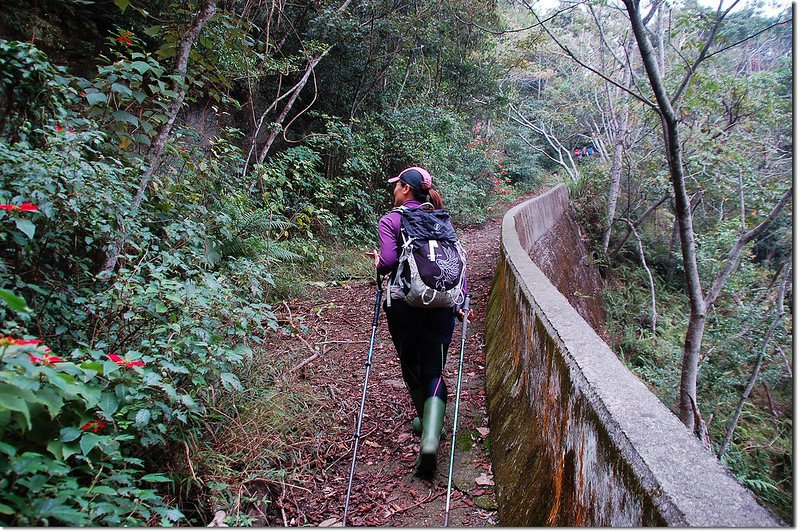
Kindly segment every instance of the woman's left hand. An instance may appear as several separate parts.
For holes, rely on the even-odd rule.
[[[373,249],[372,251],[364,252],[365,256],[372,258],[374,263],[375,268],[377,269],[379,262],[380,258],[380,254],[377,250]]]
[[[463,321],[464,317],[464,310],[462,309],[458,309],[456,314],[459,321]],[[467,322],[469,323],[474,316],[474,312],[471,308],[467,316]]]

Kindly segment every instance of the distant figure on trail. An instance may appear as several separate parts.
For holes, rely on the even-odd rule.
[[[424,168],[410,167],[387,181],[393,184],[394,209],[379,220],[378,227],[380,250],[371,252],[378,274],[390,276],[384,308],[391,337],[399,357],[403,377],[417,415],[412,422],[412,431],[421,435],[420,452],[416,465],[418,475],[429,478],[436,469],[436,456],[444,422],[447,388],[442,374],[456,319],[464,320],[464,311],[460,308],[466,294],[466,258],[453,230],[439,192],[433,188],[431,176]],[[436,285],[436,289],[425,287]]]

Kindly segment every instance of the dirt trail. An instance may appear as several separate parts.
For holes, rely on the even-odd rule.
[[[288,479],[275,503],[266,525],[340,525],[352,456],[353,434],[362,392],[376,286],[373,282],[357,282],[321,289],[307,300],[287,302],[280,317],[286,322],[304,324],[293,333],[279,332],[270,340],[272,352],[306,352],[295,365],[299,381],[327,398],[318,408],[324,409],[331,426],[316,427],[306,448],[297,450],[307,455],[303,462],[315,464],[313,477]],[[445,425],[446,434],[440,446],[437,473],[432,480],[423,480],[413,474],[419,439],[411,433],[410,421],[414,410],[406,392],[383,312],[381,312],[374,352],[348,518],[350,526],[409,527],[443,526],[453,414],[461,337],[458,323],[444,371],[450,394]],[[469,289],[475,316],[468,329],[464,360],[449,526],[476,527],[497,525],[495,495],[488,449],[489,439],[485,400],[483,336],[487,299],[499,254],[500,213],[479,227],[456,228],[468,254]]]

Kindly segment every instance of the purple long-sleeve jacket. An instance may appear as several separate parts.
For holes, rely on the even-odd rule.
[[[398,265],[399,259],[399,251],[401,239],[401,220],[402,215],[397,211],[393,211],[380,218],[378,225],[378,230],[380,246],[379,259],[377,270],[379,274],[385,275],[391,272]],[[403,204],[404,207],[411,208],[419,207],[422,203],[414,199],[410,199]],[[467,292],[467,277],[465,274],[462,291],[465,295]]]

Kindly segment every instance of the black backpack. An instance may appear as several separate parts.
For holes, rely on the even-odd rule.
[[[389,283],[390,294],[399,295],[397,290],[391,291],[392,284],[399,286],[402,297],[409,306],[433,308],[460,306],[464,299],[462,288],[466,272],[466,254],[451,224],[449,213],[443,209],[434,209],[430,203],[426,203],[416,208],[399,207],[392,210],[401,213],[401,245],[398,268]],[[386,304],[390,305],[391,296]]]

